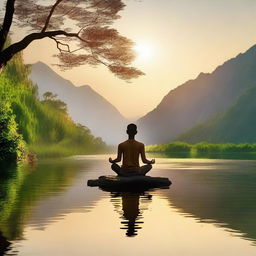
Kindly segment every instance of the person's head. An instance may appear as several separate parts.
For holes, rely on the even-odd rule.
[[[127,131],[126,131],[129,136],[135,136],[137,133],[137,126],[134,124],[132,123],[127,126]]]

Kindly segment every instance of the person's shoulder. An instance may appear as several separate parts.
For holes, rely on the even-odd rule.
[[[120,147],[126,144],[127,144],[127,140],[122,142],[118,145]]]
[[[139,146],[144,147],[144,144],[142,143],[143,142],[135,141]]]

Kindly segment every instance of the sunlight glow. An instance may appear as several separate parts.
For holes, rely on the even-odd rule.
[[[140,42],[135,44],[134,49],[136,51],[137,55],[137,59],[141,59],[146,60],[151,59],[153,56],[154,50],[152,46],[153,45],[147,44],[149,43]]]

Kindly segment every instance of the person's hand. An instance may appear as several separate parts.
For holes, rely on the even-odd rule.
[[[110,156],[109,161],[110,163],[114,163],[111,157]]]
[[[151,162],[151,164],[155,164],[155,159],[153,159],[149,162]]]

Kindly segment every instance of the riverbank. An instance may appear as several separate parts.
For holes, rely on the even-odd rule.
[[[30,152],[32,152],[36,154],[38,158],[49,158],[66,157],[74,155],[83,155],[102,154],[108,152],[108,146],[104,145],[100,147],[98,145],[94,145],[89,148],[84,146],[84,144],[78,145],[80,144],[76,144],[66,141],[65,141],[55,144],[33,144],[28,146]]]
[[[194,144],[190,144],[183,142],[171,142],[173,143],[153,145],[146,146],[146,153],[152,153],[160,155],[167,157],[194,158],[205,158],[228,159],[256,159],[256,144],[251,144],[247,143],[239,144],[228,143],[222,144],[218,144],[203,142],[198,143]]]

